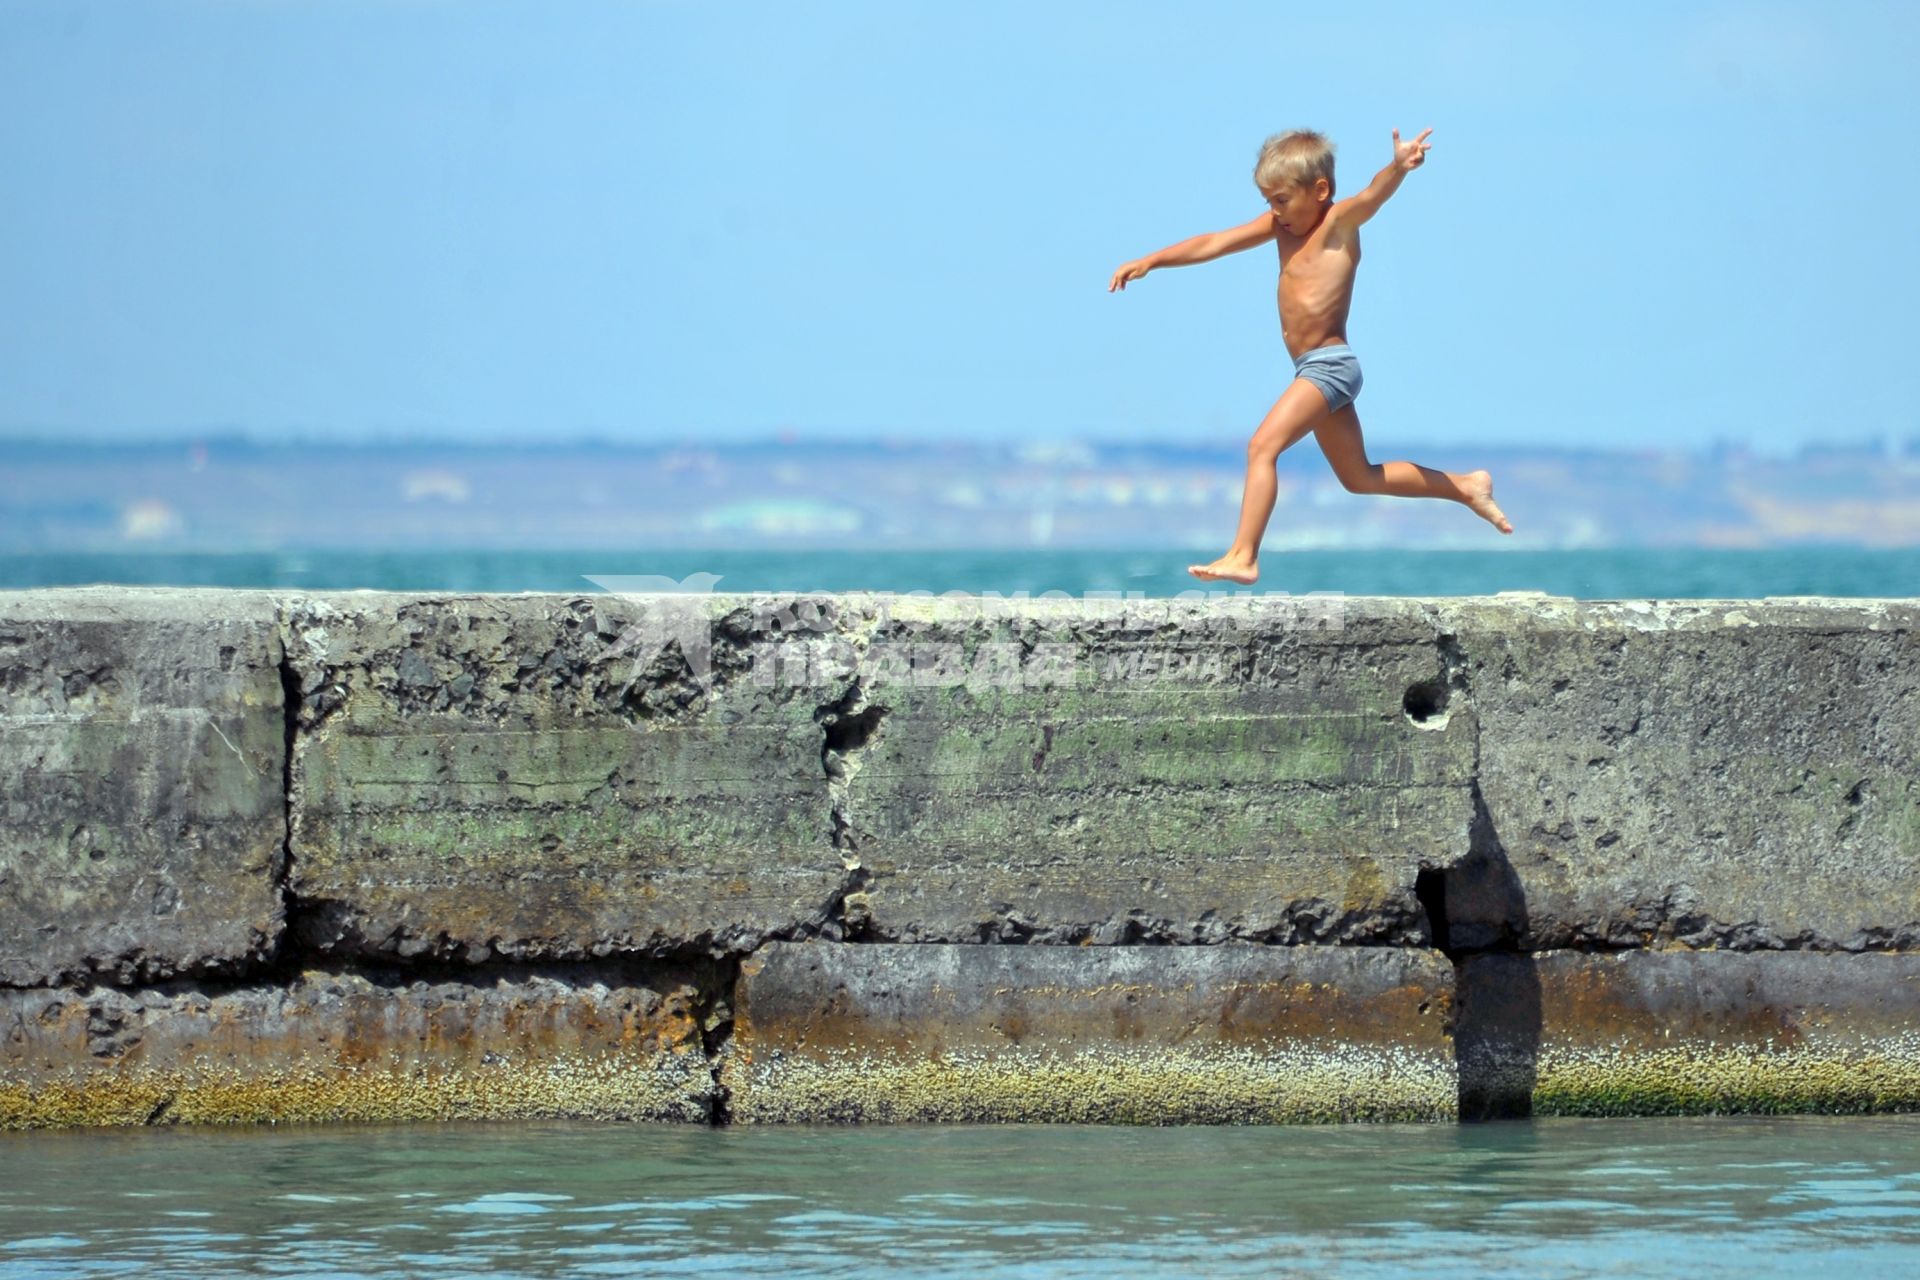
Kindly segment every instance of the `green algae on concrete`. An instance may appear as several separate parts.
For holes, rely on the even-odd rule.
[[[1452,966],[1436,952],[1406,949],[1305,947],[1077,947],[772,943],[745,962],[737,992],[733,1038],[722,1054],[721,1078],[736,1122],[1028,1121],[1144,1124],[1444,1120],[1455,1116],[1457,1085],[1450,1037]]]
[[[528,958],[580,958],[675,947],[746,948],[768,933],[812,927],[841,891],[846,871],[835,847],[816,690],[754,684],[740,649],[749,636],[725,629],[736,607],[716,597],[671,600],[714,645],[704,680],[676,642],[661,649],[627,643],[666,606],[656,596],[409,596],[369,592],[288,600],[289,652],[304,694],[292,759],[292,893],[317,908],[303,916],[302,941],[326,953]]]
[[[1444,678],[1444,661],[1424,612],[1408,602],[1387,602],[1339,627],[1285,599],[1250,608],[1171,602],[1017,602],[999,610],[858,596],[787,601],[802,627],[748,597],[699,598],[711,647],[707,678],[697,680],[677,648],[637,665],[622,636],[662,606],[651,596],[413,597],[358,593],[290,598],[284,623],[303,698],[292,758],[293,896],[304,904],[302,940],[329,953],[541,958],[684,946],[744,951],[766,938],[814,933],[906,940],[1401,942],[1431,941],[1414,878],[1465,853],[1475,729],[1470,713],[1414,720],[1407,691]],[[824,645],[845,661],[828,676],[813,659]],[[986,653],[1007,659],[983,671],[968,662]]]
[[[991,1054],[960,1051],[915,1058],[888,1051],[839,1051],[761,1061],[729,1071],[733,1119],[740,1123],[1080,1123],[1129,1125],[1432,1122],[1454,1118],[1455,1083],[1451,1072],[1435,1057],[1383,1047],[1331,1044],[1315,1049],[1279,1042],[1197,1048],[1170,1044],[1093,1048],[1075,1052],[1011,1049]]]
[[[1605,1116],[1702,1114],[1859,1113],[1920,1111],[1920,1033],[1908,1033],[1849,1048],[1768,1047],[1701,1047],[1641,1052],[1543,1052],[1532,1097],[1534,1115]]]
[[[1463,1114],[1603,1115],[1890,1111],[1920,1110],[1920,953],[1633,951],[1597,955],[1562,951],[1538,954],[1491,954],[1469,957],[1461,967],[1459,1043]]]
[[[311,971],[284,988],[256,986],[211,996],[189,989],[78,992],[52,989],[0,992],[0,1024],[12,1028],[0,1045],[0,1128],[169,1123],[256,1123],[529,1118],[707,1120],[713,1087],[696,1015],[696,984],[663,972],[648,984],[548,975],[467,981],[373,981],[361,975]]]
[[[0,986],[102,979],[127,983],[237,970],[273,952],[282,927],[281,874],[285,833],[285,737],[279,641],[272,598],[260,592],[89,587],[0,593]]]
[[[1013,637],[1036,652],[1061,650],[1070,679],[1009,687],[866,682],[864,702],[883,714],[845,781],[848,829],[868,873],[869,937],[905,941],[1226,941],[1427,943],[1431,938],[1413,886],[1420,867],[1448,865],[1465,855],[1476,728],[1470,713],[1418,719],[1407,712],[1410,690],[1446,687],[1445,659],[1428,617],[1412,602],[1382,603],[1340,628],[1306,627],[1286,601],[1210,614],[1188,602],[1134,601],[1119,609],[1086,606],[994,615],[926,610],[909,638],[882,634],[894,643],[963,646]],[[1185,662],[1194,650],[1218,660],[1206,665]]]

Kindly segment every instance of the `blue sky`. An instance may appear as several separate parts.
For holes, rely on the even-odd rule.
[[[1541,442],[1598,448],[1743,440],[1762,450],[1917,433],[1915,135],[1920,7],[1910,3],[1489,5],[718,3],[0,3],[0,433],[111,436],[240,429],[265,438],[722,439],[800,435],[1245,441],[1291,373],[1274,312],[1271,249],[1159,273],[1110,296],[1105,283],[1120,261],[1260,212],[1249,170],[1267,133],[1307,124],[1337,139],[1342,191],[1354,191],[1387,159],[1389,130],[1434,127],[1430,159],[1368,228],[1350,332],[1368,379],[1359,407],[1376,460],[1401,443]]]

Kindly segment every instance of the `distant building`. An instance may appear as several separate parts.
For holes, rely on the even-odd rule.
[[[436,499],[455,504],[465,503],[471,498],[471,486],[465,478],[450,471],[434,469],[410,472],[402,478],[402,491],[404,500],[410,503]]]
[[[167,503],[156,499],[144,499],[127,504],[121,512],[120,527],[121,536],[130,541],[154,541],[177,537],[184,532],[185,524],[179,513]]]

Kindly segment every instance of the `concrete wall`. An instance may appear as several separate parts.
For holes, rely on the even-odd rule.
[[[0,595],[0,1125],[532,1115],[746,1121],[959,1119],[1151,1122],[1452,1118],[1506,1113],[1920,1108],[1920,726],[1920,601],[1577,601],[1533,595],[1429,599],[1231,595],[1156,601],[745,595],[431,595],[82,588]]]

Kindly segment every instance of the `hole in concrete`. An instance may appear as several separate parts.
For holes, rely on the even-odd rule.
[[[1403,699],[1403,709],[1411,722],[1426,727],[1439,727],[1445,724],[1445,713],[1449,699],[1449,691],[1446,684],[1437,680],[1419,682],[1408,688]]]

